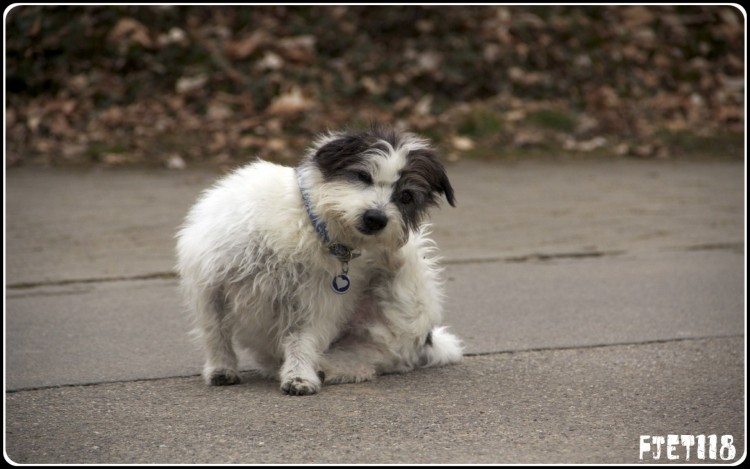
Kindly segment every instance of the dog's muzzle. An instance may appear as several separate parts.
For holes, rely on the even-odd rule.
[[[386,215],[383,211],[374,209],[369,209],[364,212],[361,221],[361,225],[359,229],[363,234],[372,235],[382,230],[388,224],[388,219]]]

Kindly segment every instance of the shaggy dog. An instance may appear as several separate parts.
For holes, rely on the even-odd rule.
[[[209,385],[239,384],[235,346],[249,350],[264,374],[280,378],[282,392],[294,395],[316,394],[322,383],[360,382],[385,373],[404,372],[419,366],[438,366],[461,360],[462,342],[442,326],[440,269],[432,255],[435,250],[424,223],[428,208],[436,205],[442,195],[455,207],[454,193],[443,167],[426,141],[412,134],[376,127],[362,132],[329,133],[319,138],[296,169],[258,160],[233,172],[205,191],[189,213],[177,237],[178,270],[188,307],[194,313],[195,333],[205,347],[206,360],[203,376]]]

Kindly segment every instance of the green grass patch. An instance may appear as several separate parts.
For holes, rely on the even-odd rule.
[[[461,119],[457,127],[458,133],[466,136],[478,138],[499,134],[502,131],[503,125],[502,119],[495,113],[486,109],[475,109]]]
[[[102,157],[106,154],[126,154],[130,150],[125,142],[105,142],[93,141],[88,144],[84,152],[84,156],[88,161],[95,162],[101,161]]]
[[[744,141],[744,133],[724,131],[710,136],[699,135],[693,132],[687,131],[674,132],[664,130],[657,133],[657,137],[667,145],[671,153],[675,157],[685,156],[698,157],[723,157],[735,159],[743,159],[745,154]]]
[[[568,112],[555,110],[540,110],[529,114],[526,118],[526,122],[530,124],[541,128],[558,131],[567,132],[571,132],[576,128],[577,120],[573,114]]]

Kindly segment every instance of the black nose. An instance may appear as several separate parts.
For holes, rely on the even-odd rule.
[[[383,229],[387,225],[388,219],[384,212],[374,209],[370,209],[365,211],[362,217],[363,228],[361,231],[366,234],[373,234]]]

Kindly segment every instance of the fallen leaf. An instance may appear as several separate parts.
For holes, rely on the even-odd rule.
[[[456,135],[451,137],[451,145],[457,150],[462,151],[466,151],[471,150],[475,148],[475,142],[471,138],[463,136]]]
[[[207,118],[213,121],[223,121],[229,119],[233,114],[231,108],[227,105],[222,103],[216,102],[211,102],[208,107],[206,114]]]
[[[414,111],[416,115],[421,116],[427,116],[431,114],[431,109],[433,98],[431,95],[425,95],[418,101],[414,107]]]
[[[127,156],[123,154],[119,153],[104,153],[101,157],[101,162],[102,162],[108,165],[121,165],[127,162],[128,160]]]
[[[539,144],[543,143],[545,139],[544,135],[540,132],[536,130],[518,130],[513,134],[512,141],[514,146],[521,147],[532,147]]]
[[[293,87],[290,91],[275,98],[271,103],[267,110],[268,114],[288,116],[296,114],[314,107],[314,102],[308,98],[304,97],[299,87]]]
[[[262,31],[255,31],[250,35],[235,41],[227,41],[224,45],[225,54],[230,58],[234,60],[243,60],[250,56],[260,47],[265,44],[268,40],[267,34]]]
[[[605,147],[608,143],[607,139],[601,136],[598,136],[591,139],[583,141],[577,141],[572,138],[566,138],[563,142],[563,148],[569,151],[590,152],[596,149],[600,148]]]
[[[265,53],[263,58],[256,63],[257,67],[262,70],[277,70],[282,68],[284,64],[284,60],[278,55],[269,51]]]
[[[290,37],[282,39],[277,43],[278,51],[283,58],[290,61],[310,64],[315,61],[315,46],[316,40],[314,35],[305,35],[303,36]]]
[[[121,18],[109,33],[108,39],[115,43],[127,45],[131,43],[136,43],[146,48],[153,48],[154,44],[150,37],[149,30],[143,24],[132,18]]]
[[[157,38],[157,43],[160,47],[164,47],[172,44],[176,44],[184,47],[188,46],[190,42],[186,32],[180,28],[176,27],[172,27],[166,34],[160,34]]]
[[[206,83],[207,83],[208,79],[207,75],[203,74],[199,74],[199,75],[183,77],[179,78],[176,83],[175,88],[178,93],[187,93],[203,88]]]
[[[173,153],[168,156],[165,162],[166,169],[179,170],[185,169],[187,165],[183,158],[177,153]]]

